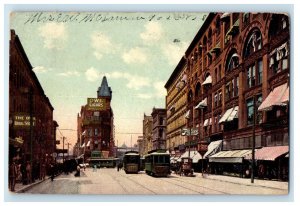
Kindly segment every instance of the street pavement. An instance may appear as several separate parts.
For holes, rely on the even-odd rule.
[[[288,183],[286,182],[263,180],[259,180],[255,179],[253,184],[250,179],[216,175],[204,175],[204,178],[201,173],[195,173],[195,177],[180,176],[172,173],[169,177],[158,178],[149,176],[143,172],[136,174],[125,174],[124,170],[117,171],[116,169],[106,168],[102,168],[95,171],[91,168],[86,168],[85,171],[81,170],[81,177],[74,177],[74,173],[67,174],[62,174],[55,178],[53,182],[48,178],[44,181],[36,182],[32,185],[22,186],[16,184],[16,191],[19,193],[42,194],[144,194],[163,194],[167,195],[178,194],[188,194],[209,195],[213,194],[220,195],[238,194],[236,195],[288,195]]]

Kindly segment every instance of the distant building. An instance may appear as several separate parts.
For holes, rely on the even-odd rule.
[[[125,152],[130,151],[137,151],[138,153],[139,149],[137,144],[136,144],[132,147],[127,146],[124,142],[120,147],[117,147],[117,158],[122,161],[124,156]]]
[[[160,149],[166,149],[166,109],[162,108],[153,108],[151,115],[153,120],[152,137],[152,148],[153,150]]]
[[[137,140],[137,145],[139,154],[144,154],[144,149],[143,140],[143,136],[139,136]]]
[[[143,145],[144,147],[143,152],[142,156],[143,155],[147,154],[147,152],[152,150],[153,147],[152,142],[152,136],[153,124],[153,120],[152,116],[148,116],[144,114],[143,125]]]
[[[113,157],[115,156],[114,143],[114,139],[113,122],[114,118],[113,111],[111,107],[112,92],[110,87],[108,85],[106,77],[104,75],[101,85],[98,89],[97,94],[97,98],[87,98],[87,104],[81,107],[81,110],[77,117],[78,134],[77,147],[77,153],[84,154],[84,158],[87,160],[91,155],[94,150],[96,153],[101,152],[101,156],[104,158]]]

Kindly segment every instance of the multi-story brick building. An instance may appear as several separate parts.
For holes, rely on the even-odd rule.
[[[151,115],[153,120],[152,140],[152,142],[153,150],[162,149],[166,149],[166,109],[162,108],[153,108]]]
[[[31,162],[33,170],[32,171],[35,179],[39,175],[37,171],[40,171],[39,165],[45,162],[54,160],[52,156],[56,149],[56,129],[58,126],[57,122],[53,120],[53,111],[54,109],[44,91],[35,73],[18,36],[13,29],[11,31],[9,69],[9,162],[13,158],[18,159],[22,163]],[[32,123],[30,120],[32,116]]]
[[[289,137],[288,129],[289,123],[288,119],[289,85],[289,60],[290,31],[288,15],[283,14],[259,13],[210,13],[203,24],[185,53],[187,64],[187,111],[189,115],[188,127],[199,127],[199,135],[194,137],[198,141],[204,141],[211,142],[217,140],[223,140],[223,149],[230,152],[217,154],[209,159],[212,164],[219,165],[221,169],[234,170],[226,163],[232,163],[225,157],[232,157],[239,153],[238,157],[230,159],[240,163],[251,158],[252,143],[255,141],[256,154],[255,159],[264,166],[269,168],[268,172],[276,169],[276,177],[283,177],[287,172],[288,160],[285,156],[288,151]]]
[[[86,159],[90,158],[92,152],[101,152],[102,157],[106,158],[110,157],[114,157],[114,146],[113,123],[114,116],[111,106],[112,93],[111,89],[108,85],[106,77],[104,76],[100,87],[97,92],[97,98],[88,98],[88,103],[81,107],[81,110],[77,117],[78,135],[77,146],[80,146],[81,153],[84,154],[84,158]]]

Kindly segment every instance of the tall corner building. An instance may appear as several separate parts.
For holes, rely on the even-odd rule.
[[[81,110],[77,117],[78,136],[77,137],[77,148],[75,148],[75,152],[77,156],[84,153],[84,158],[86,159],[90,158],[92,153],[95,152],[101,153],[101,157],[105,158],[114,157],[114,131],[113,133],[114,125],[114,118],[113,111],[111,107],[112,93],[111,87],[109,87],[106,76],[104,76],[102,80],[101,85],[98,89],[96,98],[87,98],[87,104],[81,107]]]

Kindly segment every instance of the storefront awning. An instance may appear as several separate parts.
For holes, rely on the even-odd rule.
[[[181,159],[185,157],[189,157],[192,158],[192,162],[194,163],[198,163],[199,160],[203,158],[202,157],[201,154],[197,151],[192,150],[191,152],[190,150],[190,157],[189,155],[189,151],[187,151],[180,156],[181,157],[176,160],[180,162],[181,162]]]
[[[208,146],[208,150],[207,151],[204,155],[203,158],[208,158],[208,157],[213,155],[221,148],[222,140],[219,140],[211,142]]]
[[[255,153],[255,160],[266,160],[273,161],[280,156],[288,153],[289,151],[289,147],[287,146],[274,146],[272,147],[264,147],[260,149],[258,149]],[[251,154],[247,156],[244,158],[250,160],[252,159],[252,155]]]
[[[230,13],[225,12],[225,14],[224,12],[220,18],[222,20],[223,20],[228,17],[230,17]]]
[[[219,123],[222,123],[226,121],[233,110],[233,108],[231,108],[227,110],[224,114],[219,121]]]
[[[203,127],[204,126],[205,127],[211,125],[212,121],[211,122],[211,118],[207,119],[204,121]]]
[[[195,108],[196,109],[200,109],[204,107],[207,107],[207,98],[206,98],[200,102]]]
[[[228,117],[227,120],[224,121],[233,121],[233,119],[238,118],[238,111],[239,107],[237,106],[236,105]]]
[[[202,85],[211,84],[212,82],[212,77],[209,75],[202,84]]]
[[[259,105],[258,111],[268,111],[272,110],[272,107],[275,106],[286,106],[288,101],[289,101],[289,88],[287,85],[287,83],[284,84],[275,88],[274,89],[274,90],[270,92],[266,99],[264,100],[260,106]]]
[[[219,122],[220,123],[229,122],[234,120],[232,119],[238,118],[238,111],[239,107],[237,106],[234,107],[229,109],[228,109],[221,118]]]
[[[252,153],[252,151],[250,150],[233,150],[231,151],[221,151],[209,157],[209,162],[229,163],[242,163],[245,156],[246,156]]]
[[[89,140],[86,146],[87,147],[91,146],[90,145],[90,141]]]
[[[190,118],[190,110],[188,110],[185,115],[186,120],[187,119]]]

